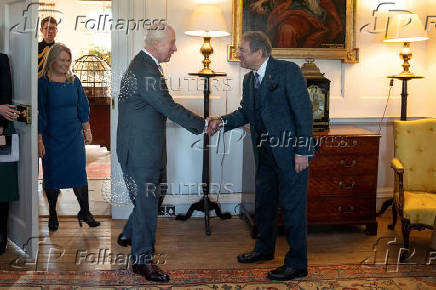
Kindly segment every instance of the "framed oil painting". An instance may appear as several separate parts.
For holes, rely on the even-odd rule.
[[[273,48],[273,56],[279,58],[305,58],[328,59],[340,59],[345,62],[358,62],[359,58],[358,49],[355,44],[355,26],[356,0],[233,0],[233,36],[232,44],[228,46],[227,57],[228,61],[238,61],[237,50],[241,38],[244,32],[257,30],[264,31],[270,38]]]

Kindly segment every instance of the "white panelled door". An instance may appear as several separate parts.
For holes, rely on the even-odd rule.
[[[39,224],[38,209],[38,184],[37,175],[38,171],[37,144],[37,40],[35,32],[38,15],[38,6],[37,1],[20,0],[0,1],[2,15],[0,22],[2,26],[2,39],[4,51],[9,56],[13,83],[13,104],[31,105],[31,124],[15,122],[15,127],[20,139],[20,160],[18,164],[19,192],[19,201],[11,203],[8,228],[10,240],[25,250],[30,257],[35,258],[38,247]]]

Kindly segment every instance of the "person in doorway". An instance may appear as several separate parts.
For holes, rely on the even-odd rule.
[[[17,162],[0,162],[0,174],[1,178],[0,195],[0,255],[5,253],[7,245],[7,230],[9,207],[9,202],[19,200],[18,185]],[[0,135],[15,134],[12,120],[13,121],[18,117],[19,112],[14,109],[14,106],[10,105],[12,102],[12,86],[9,62],[7,55],[0,53]]]
[[[48,16],[41,20],[41,25],[40,30],[43,36],[43,40],[38,43],[38,74],[42,71],[45,58],[50,48],[55,42],[55,38],[57,34],[57,22],[55,18]]]
[[[72,57],[70,49],[61,43],[56,43],[51,48],[44,63],[43,70],[39,73],[38,88],[38,154],[42,158],[43,172],[43,187],[49,203],[49,228],[52,232],[57,230],[59,226],[56,209],[57,200],[61,189],[72,187],[80,206],[80,210],[76,216],[81,227],[83,220],[91,227],[96,227],[100,225],[89,211],[88,184],[87,180],[85,144],[91,144],[92,136],[89,121],[89,104],[84,90],[78,77],[73,75],[70,69]]]

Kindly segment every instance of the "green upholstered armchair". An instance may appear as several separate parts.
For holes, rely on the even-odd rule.
[[[398,214],[401,220],[404,243],[404,248],[409,249],[409,234],[413,230],[433,229],[436,213],[436,119],[422,119],[414,121],[394,121],[394,158],[391,165],[395,172],[395,183],[393,213],[393,224],[389,226],[390,230],[394,228]],[[407,258],[408,254],[406,251],[401,258],[403,260]]]

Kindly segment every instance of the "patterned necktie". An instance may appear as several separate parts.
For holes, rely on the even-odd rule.
[[[254,86],[256,89],[260,88],[261,83],[260,82],[259,76],[261,76],[256,72],[255,71]]]
[[[158,65],[158,69],[163,76],[163,69],[161,65]]]

